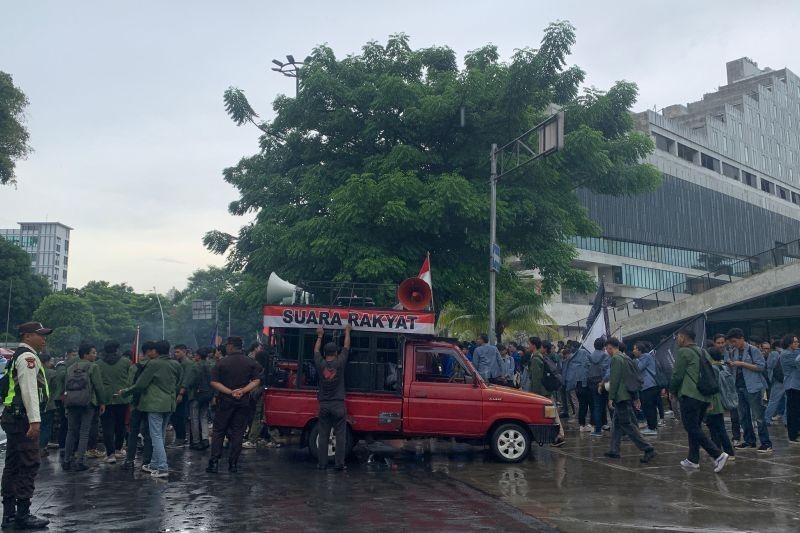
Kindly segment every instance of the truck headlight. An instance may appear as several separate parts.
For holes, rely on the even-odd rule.
[[[545,418],[550,418],[555,419],[556,417],[556,408],[555,406],[551,404],[552,405],[545,405],[544,408],[544,414]]]

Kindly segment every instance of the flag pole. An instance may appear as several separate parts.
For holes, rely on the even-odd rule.
[[[428,250],[427,255],[427,259],[429,272],[429,276],[431,276],[431,281],[430,285],[431,289],[431,309],[435,316],[435,305],[432,290],[432,270],[430,264],[430,253]]]

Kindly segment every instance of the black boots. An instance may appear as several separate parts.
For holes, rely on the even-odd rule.
[[[9,529],[14,527],[15,520],[16,506],[16,502],[14,498],[7,500],[3,499],[3,512],[2,523],[0,523],[0,527],[3,529]]]
[[[217,459],[210,459],[207,467],[206,470],[207,473],[218,473],[219,467],[219,460]]]
[[[229,472],[233,473],[237,473],[238,471],[238,463],[236,462],[231,462],[233,461],[229,462]]]
[[[30,513],[30,500],[17,500],[16,505],[17,507],[14,519],[14,527],[17,529],[26,529],[31,530],[48,528],[49,520],[36,517]]]

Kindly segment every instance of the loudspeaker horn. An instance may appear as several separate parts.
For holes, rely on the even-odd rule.
[[[297,303],[308,304],[311,296],[301,288],[282,279],[274,272],[272,272],[267,283],[266,300],[266,304],[279,304],[288,305]]]
[[[422,278],[414,277],[406,280],[399,285],[397,292],[397,297],[399,302],[405,309],[413,311],[420,311],[425,309],[431,303],[432,294],[430,286]]]

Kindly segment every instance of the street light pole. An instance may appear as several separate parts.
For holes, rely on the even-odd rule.
[[[158,292],[157,291],[155,286],[154,285],[153,289],[157,299],[159,306],[161,314],[162,322],[162,339],[166,339],[165,328],[165,319],[163,309]]]
[[[496,239],[496,226],[497,176],[497,144],[492,144],[490,157],[491,163],[490,188],[490,257],[492,256]],[[496,340],[496,333],[495,329],[496,323],[496,272],[494,268],[490,268],[489,305],[489,340],[490,344],[495,344]]]
[[[295,97],[297,98],[299,94],[299,75],[301,68],[304,64],[303,62],[296,61],[292,54],[286,54],[287,63],[274,59],[273,58],[272,63],[278,66],[271,69],[272,70],[278,72],[287,77],[291,77],[295,78],[296,92]]]
[[[8,298],[7,315],[6,328],[5,333],[6,335],[4,343],[7,342],[9,333],[10,322],[11,306],[13,279],[9,278],[9,293]]]

